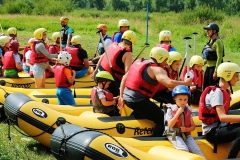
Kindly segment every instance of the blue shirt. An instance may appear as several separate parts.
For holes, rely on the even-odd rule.
[[[64,27],[61,29],[62,36],[63,34],[62,46],[65,47],[67,43],[67,40],[70,35],[71,37],[73,33],[73,29],[68,26]]]
[[[120,43],[121,42],[122,34],[123,33],[117,32],[114,36],[114,42]]]
[[[176,48],[172,47],[170,49],[170,53],[172,51],[176,51]]]

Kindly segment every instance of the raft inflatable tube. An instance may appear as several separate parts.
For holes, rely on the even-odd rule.
[[[203,158],[197,155],[183,151],[177,150],[171,147],[166,147],[162,145],[147,146],[142,143],[143,147],[149,148],[150,149],[140,150],[140,148],[136,148],[131,145],[137,145],[140,143],[134,144],[127,144],[123,142],[117,138],[110,135],[104,133],[86,129],[76,125],[70,124],[64,124],[57,128],[56,128],[51,137],[50,142],[50,147],[52,152],[57,159],[70,159],[87,160],[91,159],[104,160],[118,160],[122,159],[133,160],[158,160],[162,159],[167,160],[175,160],[181,158],[181,160],[202,160]],[[125,138],[126,140],[129,138]]]
[[[91,112],[93,111],[86,111],[81,114],[77,116],[70,115],[58,112],[54,110],[42,103],[34,101],[28,96],[24,94],[15,92],[7,96],[5,101],[4,106],[5,113],[8,118],[12,119],[13,123],[16,125],[27,134],[46,146],[50,146],[50,137],[54,131],[57,127],[56,123],[58,123],[59,119],[65,119],[66,123],[75,124],[89,129],[102,131],[113,136],[128,137],[151,136],[155,125],[153,122],[145,119],[136,119],[132,116],[123,116],[125,117],[118,116],[114,117],[110,117],[104,114],[96,113]]]
[[[0,85],[3,86],[11,87],[16,88],[35,88],[35,83],[34,78],[30,77],[11,78],[6,78],[2,77],[0,79]],[[88,87],[92,87],[96,85],[95,81],[90,77],[91,75],[89,74],[87,75],[83,76],[85,77],[77,78],[75,80],[75,88]],[[46,78],[45,83],[45,88],[56,88],[55,81],[55,79],[53,78]]]
[[[34,100],[45,103],[50,104],[58,104],[58,102],[56,94],[56,88],[37,88],[33,89],[29,88],[28,89],[18,88],[14,88],[10,87],[0,86],[0,95],[5,95],[7,91],[8,95],[9,94],[16,92],[24,93]],[[91,88],[76,88],[75,90],[76,96],[75,101],[77,105],[82,106],[90,106],[91,104]],[[4,104],[5,98],[4,96],[0,96],[0,103]],[[73,96],[74,94],[74,89],[73,88],[71,89]]]

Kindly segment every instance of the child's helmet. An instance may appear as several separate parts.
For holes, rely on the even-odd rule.
[[[58,56],[58,63],[62,64],[66,66],[69,66],[70,64],[70,60],[71,62],[72,57],[70,53],[65,51],[61,51]]]
[[[106,71],[101,71],[97,73],[96,76],[96,80],[97,82],[108,81],[114,81],[114,79],[110,73]]]
[[[175,97],[177,95],[186,95],[190,96],[191,94],[189,87],[184,85],[179,85],[175,87],[172,92],[172,97]]]

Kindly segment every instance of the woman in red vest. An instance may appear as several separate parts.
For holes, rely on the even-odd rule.
[[[33,73],[35,80],[35,87],[38,88],[45,88],[45,69],[49,69],[52,73],[53,72],[50,67],[49,64],[49,59],[53,58],[57,58],[58,54],[50,54],[48,51],[48,47],[45,41],[47,37],[47,30],[44,28],[40,28],[34,31],[34,36],[35,40],[32,45],[32,51],[30,59],[31,63],[33,66]]]

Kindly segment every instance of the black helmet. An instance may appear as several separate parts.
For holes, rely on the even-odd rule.
[[[209,23],[208,25],[203,28],[206,30],[211,30],[209,29],[216,30],[218,33],[219,31],[219,26],[215,23]]]

